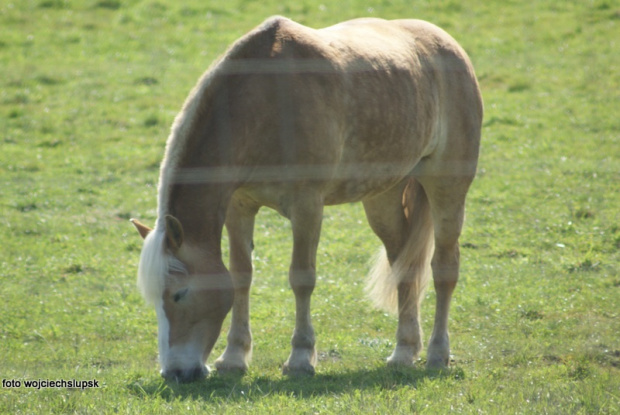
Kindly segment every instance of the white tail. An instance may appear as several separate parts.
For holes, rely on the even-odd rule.
[[[398,285],[404,281],[413,281],[413,288],[409,293],[413,298],[407,299],[407,302],[413,300],[419,307],[431,274],[430,262],[434,251],[434,237],[433,224],[427,195],[421,185],[412,178],[404,191],[403,198],[403,206],[409,225],[407,240],[394,264],[390,264],[384,247],[377,255],[374,264],[369,274],[366,290],[374,305],[393,313],[398,313]]]

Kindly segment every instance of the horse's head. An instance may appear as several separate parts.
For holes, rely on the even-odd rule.
[[[231,279],[220,258],[214,258],[207,252],[184,240],[184,233],[180,221],[169,215],[153,230],[135,220],[131,220],[145,240],[141,255],[138,274],[138,286],[147,301],[155,306],[158,322],[159,357],[162,377],[183,382],[195,380],[209,373],[205,363],[220,333],[223,321],[232,306],[233,292]]]

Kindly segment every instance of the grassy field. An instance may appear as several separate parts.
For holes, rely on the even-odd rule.
[[[620,2],[616,0],[452,1],[347,0],[339,2],[296,1],[122,0],[7,0],[0,2],[0,362],[0,413],[301,413],[365,414],[374,413],[593,414],[620,413]],[[479,175],[470,192],[466,227],[462,239],[462,275],[453,304],[451,326],[453,369],[438,374],[423,370],[424,354],[417,370],[393,371],[383,365],[395,339],[396,319],[372,308],[363,295],[364,275],[379,243],[367,226],[359,204],[327,208],[319,256],[319,283],[312,300],[320,360],[315,378],[296,380],[281,377],[280,368],[288,354],[294,307],[286,276],[291,242],[288,222],[269,210],[261,211],[256,227],[256,277],[252,292],[252,319],[255,342],[253,364],[245,378],[217,376],[189,385],[166,383],[158,375],[156,319],[134,288],[141,241],[128,220],[131,216],[153,224],[156,213],[156,180],[170,123],[199,75],[231,42],[272,14],[282,14],[316,28],[357,16],[416,17],[437,23],[458,39],[471,56],[481,83],[486,109]],[[100,388],[27,388],[24,381],[42,379],[98,380]],[[430,289],[423,307],[425,332],[430,333],[435,295]],[[224,350],[221,338],[211,360]]]

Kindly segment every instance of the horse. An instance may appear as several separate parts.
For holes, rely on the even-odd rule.
[[[396,346],[386,364],[399,367],[414,367],[423,344],[419,313],[423,292],[432,272],[436,297],[435,321],[427,352],[427,368],[447,368],[450,358],[448,323],[450,301],[459,276],[459,237],[463,225],[466,194],[476,174],[484,106],[470,57],[450,35],[431,23],[419,20],[355,19],[317,30],[275,15],[239,39],[207,69],[189,95],[171,127],[159,175],[157,220],[153,228],[131,219],[144,241],[138,268],[138,288],[157,313],[160,372],[165,379],[187,382],[203,378],[210,372],[206,364],[231,308],[232,314],[225,352],[214,362],[218,373],[247,372],[252,352],[252,337],[249,320],[249,293],[252,280],[253,229],[257,212],[262,206],[274,209],[291,222],[293,243],[289,280],[296,303],[292,350],[281,371],[288,376],[314,375],[318,356],[309,306],[316,279],[316,258],[324,206],[362,201],[369,225],[384,245],[369,275],[368,292],[376,304],[397,313]],[[221,241],[224,225],[229,236],[229,267],[222,260]]]

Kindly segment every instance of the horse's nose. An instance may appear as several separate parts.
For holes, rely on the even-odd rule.
[[[162,370],[161,374],[166,380],[179,382],[180,383],[186,383],[195,381],[203,378],[209,373],[208,369],[204,366],[198,366],[188,369],[174,369],[163,371]]]

